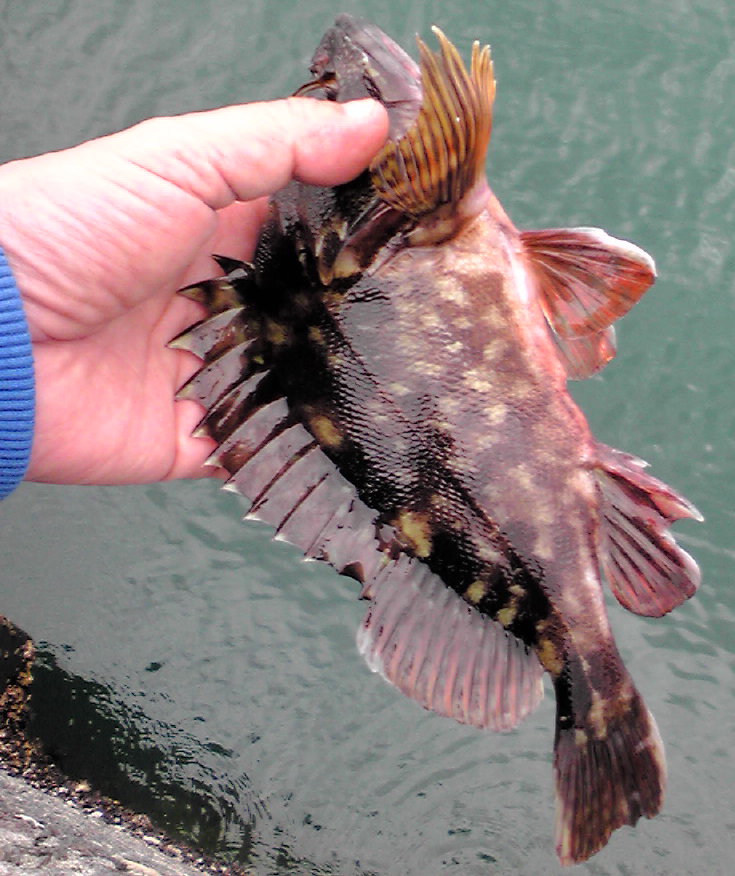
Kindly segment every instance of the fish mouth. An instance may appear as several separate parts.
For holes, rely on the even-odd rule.
[[[336,20],[334,25],[327,31],[313,55],[310,70],[313,78],[294,92],[294,96],[306,96],[342,102],[365,98],[376,99],[392,109],[389,136],[393,140],[400,138],[413,123],[418,113],[423,98],[419,67],[403,50],[390,40],[375,26],[360,18],[342,14]]]
[[[326,71],[322,75],[298,88],[293,94],[294,97],[311,96],[315,91],[323,90],[327,99],[336,100],[338,95],[338,83],[335,75]]]

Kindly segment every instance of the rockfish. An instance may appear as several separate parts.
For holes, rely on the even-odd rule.
[[[369,96],[382,101],[391,117],[389,138],[366,172],[347,185],[322,189],[293,182],[273,199],[252,264],[216,257],[225,274],[182,291],[205,306],[209,316],[172,343],[203,358],[204,365],[179,394],[198,401],[207,409],[199,429],[219,444],[210,461],[231,474],[227,485],[253,502],[249,515],[275,526],[276,535],[357,580],[369,605],[357,642],[369,666],[426,708],[478,727],[508,731],[541,701],[543,672],[550,674],[557,702],[554,762],[557,800],[556,845],[562,864],[582,861],[604,846],[614,829],[660,811],[665,781],[664,753],[658,729],[615,648],[603,598],[603,575],[621,605],[638,614],[661,617],[693,594],[700,580],[696,563],[668,534],[671,521],[702,517],[686,499],[644,471],[645,462],[597,442],[567,389],[567,380],[597,373],[615,354],[613,323],[636,303],[656,277],[647,253],[594,227],[518,232],[487,185],[484,167],[491,129],[495,83],[489,47],[474,43],[470,67],[436,27],[437,52],[419,40],[420,66],[376,27],[343,14],[326,34],[313,57],[312,79],[296,93],[339,102]]]

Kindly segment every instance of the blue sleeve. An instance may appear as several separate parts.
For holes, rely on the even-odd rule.
[[[35,389],[32,354],[29,332],[22,305],[20,294],[2,248],[0,248],[0,500],[8,495],[22,480],[27,468],[32,444],[35,406]]]

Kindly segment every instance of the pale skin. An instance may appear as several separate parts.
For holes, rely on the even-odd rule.
[[[364,169],[387,137],[387,116],[377,101],[361,101],[343,105],[295,98],[143,122],[125,131],[66,150],[0,166],[0,239],[22,296],[32,339],[37,399],[35,435],[27,479],[55,483],[138,483],[212,474],[203,464],[214,446],[209,439],[190,437],[202,411],[193,401],[174,402],[175,390],[196,370],[199,361],[189,353],[166,348],[167,341],[204,315],[196,304],[176,295],[177,288],[218,273],[212,252],[247,260],[252,254],[269,196],[294,178],[311,184],[332,185],[348,181]]]

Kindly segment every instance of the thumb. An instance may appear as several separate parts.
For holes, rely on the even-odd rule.
[[[310,184],[331,185],[346,182],[363,170],[385,141],[388,128],[387,114],[380,104],[372,100],[353,101],[341,104],[305,98],[288,99],[235,106],[174,117],[149,119],[129,129],[96,142],[114,150],[122,157],[167,180],[212,208],[219,209],[237,200],[249,200],[276,192],[294,178]]]

